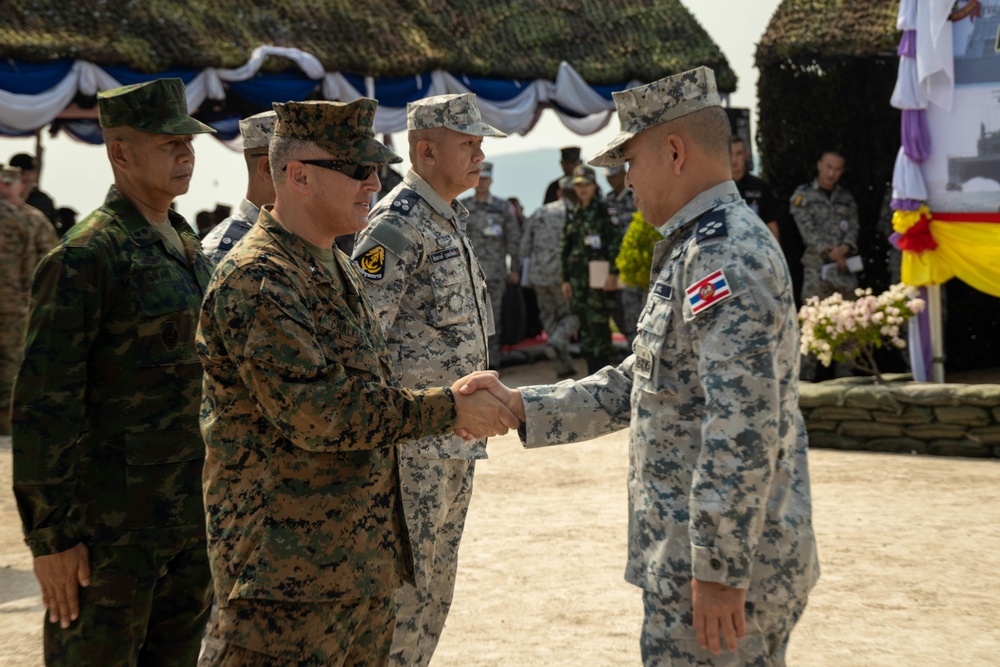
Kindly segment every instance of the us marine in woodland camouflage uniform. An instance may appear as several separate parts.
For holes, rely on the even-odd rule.
[[[493,164],[483,161],[481,165],[481,175],[474,194],[460,202],[469,212],[466,231],[484,273],[490,296],[495,333],[489,337],[489,359],[491,368],[498,369],[501,365],[501,333],[503,325],[501,318],[503,299],[508,284],[519,284],[521,266],[520,247],[521,230],[513,207],[510,202],[492,195],[490,189],[492,182]],[[508,256],[510,260],[510,271],[507,267]]]
[[[202,240],[203,251],[217,264],[234,245],[247,233],[259,216],[261,207],[274,202],[274,189],[268,156],[268,146],[274,131],[275,114],[272,110],[242,119],[239,124],[243,145],[243,152],[248,174],[248,183],[246,195],[239,205],[236,213],[226,218],[212,229]]]
[[[608,212],[608,206],[596,196],[596,176],[594,170],[586,166],[580,166],[574,170],[572,178],[578,201],[564,227],[560,250],[563,294],[570,303],[571,311],[580,319],[580,346],[588,368],[588,373],[593,373],[611,361],[612,345],[609,319],[614,308],[618,269],[615,262],[621,243],[621,231]],[[601,260],[608,264],[608,274],[602,287],[592,287],[590,281],[590,264]]]
[[[571,178],[567,176],[561,179],[561,198],[540,207],[525,223],[521,243],[521,256],[528,259],[526,285],[532,287],[536,292],[540,316],[546,335],[550,353],[556,364],[557,377],[561,379],[575,374],[569,350],[570,340],[579,327],[579,318],[570,310],[569,303],[562,291],[560,248],[564,226],[576,201]]]
[[[14,206],[0,196],[0,435],[10,435],[10,404],[13,381],[21,362],[28,297],[34,266],[30,249],[30,237]],[[0,192],[16,180],[20,169],[0,166]]]
[[[806,430],[798,407],[798,325],[788,270],[772,234],[741,200],[729,168],[729,121],[721,108],[712,70],[700,68],[614,95],[623,130],[591,163],[601,167],[629,162],[628,179],[645,219],[658,226],[664,237],[654,251],[650,296],[640,319],[633,356],[582,381],[523,388],[506,399],[525,422],[521,436],[528,447],[583,440],[630,426],[628,581],[643,589],[644,613],[641,648],[645,666],[782,666],[790,632],[801,614],[819,571],[811,520]]]
[[[370,226],[358,236],[353,258],[367,282],[367,292],[381,320],[401,383],[418,388],[437,385],[444,379],[487,368],[487,338],[494,330],[485,279],[466,231],[468,212],[455,198],[479,181],[482,136],[506,136],[482,122],[473,94],[430,97],[407,105],[411,168],[400,185],[373,208]],[[457,554],[472,491],[475,461],[486,457],[485,440],[471,442],[449,435],[405,443],[401,446],[400,465],[406,520],[414,548],[416,585],[404,585],[397,594],[398,613],[391,658],[396,665],[425,665],[431,660],[451,604],[457,567]]]
[[[412,581],[413,562],[402,509],[396,442],[467,428],[478,438],[507,431],[497,420],[503,410],[509,425],[517,422],[499,403],[470,403],[455,391],[467,378],[448,388],[399,389],[379,322],[347,257],[333,246],[336,235],[354,233],[365,226],[372,195],[379,190],[376,166],[399,158],[372,137],[376,101],[362,98],[350,103],[314,102],[274,104],[277,120],[269,155],[276,192],[274,207],[266,207],[238,247],[228,253],[213,276],[202,309],[197,341],[205,372],[201,425],[206,445],[204,488],[211,565],[219,611],[209,633],[205,664],[225,666],[385,665],[394,625],[393,593],[403,581]]]
[[[45,626],[44,645],[47,665],[194,665],[209,612],[211,593],[200,479],[205,454],[198,425],[202,370],[193,345],[198,311],[212,268],[185,220],[168,209],[173,198],[187,191],[194,164],[192,134],[213,131],[188,115],[184,87],[179,79],[163,79],[99,93],[99,117],[115,179],[104,205],[69,230],[60,245],[42,260],[34,279],[24,358],[15,386],[13,404],[13,488],[51,624]]]

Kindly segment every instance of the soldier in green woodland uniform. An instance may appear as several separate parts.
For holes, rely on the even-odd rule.
[[[174,198],[188,191],[194,165],[193,134],[213,131],[187,115],[186,95],[180,79],[163,79],[102,92],[98,95],[99,117],[115,181],[103,205],[74,227],[38,267],[33,284],[23,363],[15,384],[13,402],[13,476],[15,496],[50,622],[45,625],[44,644],[47,665],[194,665],[210,608],[211,592],[200,481],[204,450],[198,424],[202,371],[193,343],[199,307],[212,267],[187,223],[169,208]]]
[[[618,269],[615,262],[621,243],[621,231],[616,220],[611,217],[605,202],[597,197],[596,175],[592,167],[580,166],[574,169],[572,177],[578,200],[564,227],[561,248],[562,287],[564,296],[571,304],[571,311],[580,319],[580,346],[590,374],[611,362],[612,343],[609,319],[614,308]],[[606,268],[607,273],[602,285],[593,288],[590,275],[596,261]]]
[[[206,644],[218,652],[203,663],[214,665],[384,665],[394,632],[396,588],[412,579],[414,564],[401,499],[397,442],[468,428],[476,438],[502,433],[518,422],[498,401],[469,401],[457,391],[466,381],[414,391],[398,387],[383,331],[356,270],[334,244],[335,237],[365,228],[372,195],[380,190],[377,167],[400,158],[374,138],[372,126],[377,102],[363,98],[350,103],[314,102],[275,104],[276,122],[269,152],[276,199],[218,266],[204,300],[197,340],[205,371],[202,423],[206,446],[204,488],[211,564],[219,610]]]

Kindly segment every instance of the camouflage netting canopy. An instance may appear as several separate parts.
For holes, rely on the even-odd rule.
[[[889,105],[898,70],[897,46],[902,35],[896,28],[899,0],[782,0],[756,50],[755,62],[760,72],[758,90],[760,119],[757,132],[762,169],[780,200],[786,201],[797,186],[815,177],[818,153],[825,148],[839,149],[846,157],[847,169],[841,181],[857,199],[860,219],[859,249],[866,263],[860,285],[880,291],[900,278],[889,269],[889,255],[895,251],[888,242],[891,226],[886,195],[890,189],[894,162],[901,143],[900,112]],[[1000,346],[993,344],[1000,321],[995,299],[954,280],[946,284],[947,306],[945,337],[949,370],[1000,366]],[[794,277],[801,282],[802,241],[786,206],[784,218],[779,220],[782,243]],[[878,362],[886,370],[903,370],[901,359],[887,359]]]
[[[561,61],[569,62],[591,85],[623,84],[632,80],[646,82],[700,65],[714,68],[722,92],[735,91],[736,78],[721,51],[678,0],[380,0],[371,3],[348,0],[284,0],[280,2],[237,0],[215,3],[190,0],[5,0],[0,20],[0,58],[37,63],[66,57],[153,73],[175,69],[234,68],[245,64],[256,47],[264,44],[298,48],[317,57],[326,70],[381,77],[421,74],[441,68],[457,74],[516,79],[554,79]]]

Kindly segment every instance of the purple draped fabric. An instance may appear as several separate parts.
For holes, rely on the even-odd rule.
[[[896,211],[900,210],[907,211],[914,211],[918,210],[925,203],[921,200],[911,199],[899,199],[893,198],[890,203],[891,208]]]
[[[915,57],[916,53],[916,30],[908,30],[903,32],[897,51],[897,55],[901,57]]]
[[[902,110],[901,141],[905,154],[916,162],[921,163],[929,157],[931,149],[930,132],[926,117],[926,111],[922,109]]]

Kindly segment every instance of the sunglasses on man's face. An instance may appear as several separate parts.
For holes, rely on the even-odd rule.
[[[364,181],[368,179],[372,173],[376,170],[377,166],[373,165],[361,165],[325,159],[307,159],[298,161],[304,164],[312,165],[340,172],[355,180]],[[287,164],[282,170],[287,170]]]

